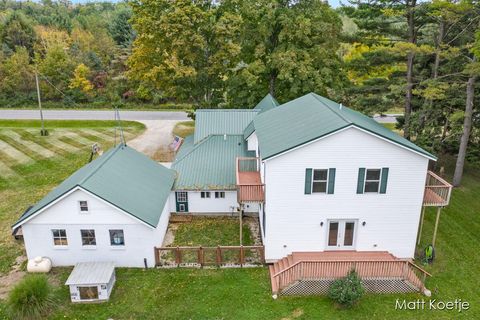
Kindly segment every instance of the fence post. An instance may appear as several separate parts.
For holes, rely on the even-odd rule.
[[[156,267],[159,266],[160,262],[159,259],[160,261],[159,256],[159,251],[157,247],[154,247],[155,264]]]
[[[175,264],[176,262],[177,266],[179,266],[181,262],[181,253],[179,247],[177,246],[175,250]]]
[[[240,266],[243,267],[244,261],[244,249],[242,244],[240,247]]]
[[[222,262],[221,250],[220,246],[217,246],[216,251],[216,263],[219,268]]]
[[[204,258],[203,249],[201,245],[198,249],[197,253],[198,263],[199,263],[202,268],[204,264],[204,261],[203,256]]]
[[[260,246],[259,250],[260,252],[260,256],[261,264],[264,264],[262,265],[266,264],[265,255],[265,253],[264,246]]]

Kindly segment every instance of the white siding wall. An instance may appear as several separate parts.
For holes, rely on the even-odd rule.
[[[22,227],[27,255],[29,259],[39,256],[45,256],[50,258],[54,266],[66,266],[73,265],[78,262],[99,261],[113,261],[118,267],[144,267],[143,259],[147,258],[148,266],[154,266],[154,259],[153,246],[161,246],[168,223],[170,211],[167,203],[163,209],[160,220],[156,228],[151,228],[103,201],[81,190],[77,190],[47,209],[31,220],[25,223]],[[96,243],[96,248],[88,248],[82,247],[80,229],[95,229]],[[52,229],[66,229],[68,244],[67,248],[60,248],[53,245]],[[124,229],[125,246],[121,247],[111,246],[109,233],[110,229]],[[79,213],[78,204],[80,200],[88,201],[89,213]]]
[[[196,214],[226,214],[237,213],[238,202],[237,201],[237,191],[225,191],[225,198],[215,198],[215,190],[210,190],[210,198],[201,198],[201,191],[188,191],[188,203],[189,213]],[[176,205],[175,192],[173,191],[170,196],[170,207],[173,213],[176,211]],[[249,204],[247,209],[246,207],[244,212],[258,212],[258,208],[257,204]]]
[[[249,151],[257,151],[257,155],[258,153],[258,139],[255,132],[253,132],[247,139],[247,147]]]
[[[356,249],[365,251],[376,250],[387,250],[398,257],[407,258],[413,257],[428,164],[428,159],[354,128],[351,128],[266,161],[266,240],[266,259],[273,260],[281,258],[294,251],[325,251],[328,224],[327,219],[357,219]],[[335,195],[317,194],[304,195],[305,168],[336,168]],[[359,167],[370,168],[390,167],[386,194],[356,194],[358,170]],[[365,220],[366,226],[360,225]],[[319,225],[324,222],[323,228]]]

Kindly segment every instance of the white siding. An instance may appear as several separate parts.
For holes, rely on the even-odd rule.
[[[258,140],[257,136],[255,132],[253,132],[247,139],[247,147],[249,151],[257,151],[258,149]]]
[[[237,191],[225,191],[225,198],[215,198],[215,190],[210,190],[210,198],[201,198],[201,191],[188,191],[188,203],[189,213],[196,214],[215,214],[222,215],[236,213],[239,205],[237,201]],[[172,212],[176,212],[176,205],[175,192],[173,191],[170,195],[170,207]],[[244,210],[246,212],[258,212],[258,206],[255,202],[247,205]]]
[[[355,128],[351,128],[266,161],[265,167],[266,185],[266,257],[269,260],[279,259],[294,251],[324,251],[328,228],[327,219],[357,219],[356,250],[387,250],[398,257],[407,258],[413,257],[428,164],[428,159],[364,132]],[[304,195],[305,168],[336,168],[335,195],[322,194]],[[370,168],[379,168],[386,167],[390,169],[386,194],[356,194],[358,170],[359,167]],[[366,225],[361,225],[364,220]]]
[[[143,259],[147,258],[148,266],[154,266],[154,259],[153,246],[161,246],[168,223],[170,211],[167,203],[163,209],[160,220],[156,228],[151,228],[107,203],[81,190],[77,190],[44,211],[26,223],[22,227],[27,255],[29,259],[39,256],[45,256],[50,258],[54,266],[70,266],[78,262],[99,261],[113,261],[118,267],[144,267]],[[96,243],[96,248],[88,248],[82,247],[80,229],[95,229]],[[53,245],[52,229],[66,229],[68,244],[67,248],[60,248]],[[124,229],[125,246],[121,247],[110,246],[110,229]],[[89,213],[79,213],[78,204],[80,200],[88,201]]]

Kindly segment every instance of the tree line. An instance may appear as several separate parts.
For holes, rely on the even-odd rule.
[[[46,100],[85,102],[92,105],[107,104],[121,105],[129,101],[158,104],[167,102],[192,104],[194,108],[213,107],[251,107],[269,92],[281,103],[313,91],[370,115],[390,112],[403,114],[399,119],[398,128],[406,138],[437,154],[458,154],[454,184],[459,185],[465,159],[472,162],[480,162],[480,121],[475,106],[479,101],[475,87],[480,69],[478,59],[480,52],[480,5],[474,0],[354,0],[336,10],[321,0],[133,0],[128,3],[91,3],[83,5],[73,5],[67,2],[19,3],[7,0],[0,5],[0,38],[2,42],[0,57],[0,102],[14,105],[23,100],[34,101],[31,77],[36,72],[43,76],[42,87]]]

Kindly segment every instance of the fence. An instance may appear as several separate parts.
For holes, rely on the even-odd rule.
[[[178,246],[176,247],[154,247],[156,267],[202,267],[206,266],[229,267],[262,265],[265,264],[264,250],[264,246],[228,246],[206,247],[199,246],[191,247]]]

